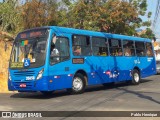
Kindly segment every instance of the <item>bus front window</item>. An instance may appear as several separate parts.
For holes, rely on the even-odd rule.
[[[38,37],[31,37],[27,38],[27,37],[24,39],[17,38],[14,43],[12,51],[10,64],[10,68],[24,68],[23,64],[25,59],[29,60],[30,61],[30,65],[27,67],[30,68],[39,67],[43,65],[44,65],[45,61],[46,49],[47,38],[49,37],[46,36],[42,36]]]

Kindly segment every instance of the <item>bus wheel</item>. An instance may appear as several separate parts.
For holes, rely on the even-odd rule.
[[[46,96],[49,96],[53,94],[53,91],[41,91],[42,94]]]
[[[138,70],[134,69],[132,73],[132,84],[134,85],[138,85],[140,82],[140,74]]]
[[[86,84],[85,83],[85,79],[83,75],[79,73],[75,75],[73,79],[72,86],[72,88],[71,89],[67,89],[67,91],[73,94],[79,94],[84,92]]]

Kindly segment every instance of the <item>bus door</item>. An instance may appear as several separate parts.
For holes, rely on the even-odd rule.
[[[50,40],[49,54],[49,61],[48,59],[49,66],[48,72],[49,70],[49,89],[51,90],[67,88],[71,87],[72,83],[72,78],[67,75],[70,74],[70,62],[69,45],[69,41],[70,35],[66,34],[57,34],[53,33],[51,38]]]

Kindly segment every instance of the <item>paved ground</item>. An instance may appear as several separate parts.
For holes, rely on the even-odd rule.
[[[160,75],[156,75],[142,80],[141,84],[137,86],[127,85],[126,83],[116,84],[116,85],[109,88],[106,88],[100,85],[87,88],[85,92],[85,93],[78,95],[69,95],[65,90],[63,91],[59,91],[55,92],[52,96],[48,97],[43,96],[41,93],[18,93],[0,94],[0,111],[160,111]],[[65,118],[63,117],[61,118],[53,118],[56,119],[75,119],[70,117]],[[78,119],[83,120],[84,118],[77,117],[76,119]],[[97,118],[95,116],[94,119],[106,119],[104,118]],[[154,119],[151,117],[149,118],[145,118],[151,120]],[[118,118],[119,120],[123,119],[124,120],[124,118]],[[52,118],[47,118],[50,119],[54,119]],[[93,119],[94,118],[89,118],[89,119]],[[112,117],[109,119],[113,119]],[[38,118],[39,120],[42,118]],[[134,119],[136,118],[131,118]]]

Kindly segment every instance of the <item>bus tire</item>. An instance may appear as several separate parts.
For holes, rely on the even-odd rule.
[[[138,70],[134,69],[132,73],[132,79],[131,83],[134,85],[138,85],[140,82],[140,78],[141,80],[140,75],[140,74]]]
[[[72,94],[80,94],[84,92],[85,88],[86,85],[84,76],[80,73],[77,73],[74,77],[72,83],[72,88],[71,89],[67,89],[68,92]]]

